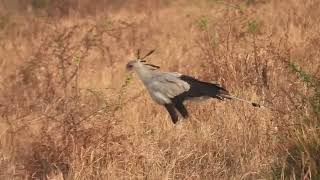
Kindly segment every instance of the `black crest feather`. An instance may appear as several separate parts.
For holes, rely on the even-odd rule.
[[[154,53],[155,49],[154,49],[149,52],[143,57],[140,59],[142,60],[149,56],[153,53]]]
[[[156,65],[150,64],[143,64],[146,65],[150,66],[157,69],[158,69],[161,67]]]

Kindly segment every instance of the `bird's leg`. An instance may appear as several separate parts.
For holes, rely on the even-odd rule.
[[[173,104],[171,102],[170,104],[166,104],[164,105],[166,109],[169,113],[172,121],[174,124],[178,121],[178,116],[175,110],[175,108]]]
[[[183,118],[187,118],[189,116],[188,113],[188,112],[182,101],[179,101],[175,103],[175,106],[176,108],[183,117]]]

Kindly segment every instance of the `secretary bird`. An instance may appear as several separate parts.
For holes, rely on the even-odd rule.
[[[154,50],[151,51],[144,56],[145,57],[140,58],[140,52],[138,49],[137,58],[134,60],[132,60],[127,63],[126,68],[129,72],[132,70],[136,72],[139,77],[148,91],[152,99],[157,103],[164,106],[170,115],[171,119],[174,124],[178,121],[178,116],[176,110],[181,114],[183,118],[187,118],[189,114],[186,108],[183,103],[186,100],[196,98],[216,98],[220,100],[229,99],[233,99],[242,101],[250,104],[255,107],[260,107],[260,105],[256,103],[252,102],[230,95],[228,91],[224,88],[217,84],[206,82],[201,81],[190,76],[185,75],[175,72],[163,72],[159,71],[160,67],[155,65],[146,63],[145,58],[152,54]]]

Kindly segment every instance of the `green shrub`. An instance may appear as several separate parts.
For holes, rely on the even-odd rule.
[[[48,7],[50,3],[50,0],[32,0],[32,7],[35,9],[44,9]]]
[[[279,180],[281,176],[287,179],[291,178],[296,179],[320,179],[320,79],[304,71],[303,69],[292,63],[289,63],[289,68],[298,76],[300,80],[308,86],[309,92],[305,94],[301,92],[298,96],[303,99],[301,106],[307,108],[309,113],[303,113],[301,112],[295,113],[295,117],[294,122],[295,126],[291,128],[288,127],[288,135],[283,139],[283,143],[282,147],[285,153],[284,158],[280,157],[283,161],[278,164],[274,171],[274,178]]]
[[[0,30],[2,30],[6,27],[9,22],[9,16],[7,15],[3,16],[0,16]]]

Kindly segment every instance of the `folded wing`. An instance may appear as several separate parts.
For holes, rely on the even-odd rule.
[[[148,89],[151,95],[151,96],[155,96],[155,100],[159,103],[160,101],[160,104],[165,104],[171,103],[171,99],[189,90],[190,89],[190,85],[186,82],[182,80],[179,78],[181,75],[177,73],[161,73],[163,74],[154,76],[148,85]],[[162,102],[163,99],[165,103]]]

